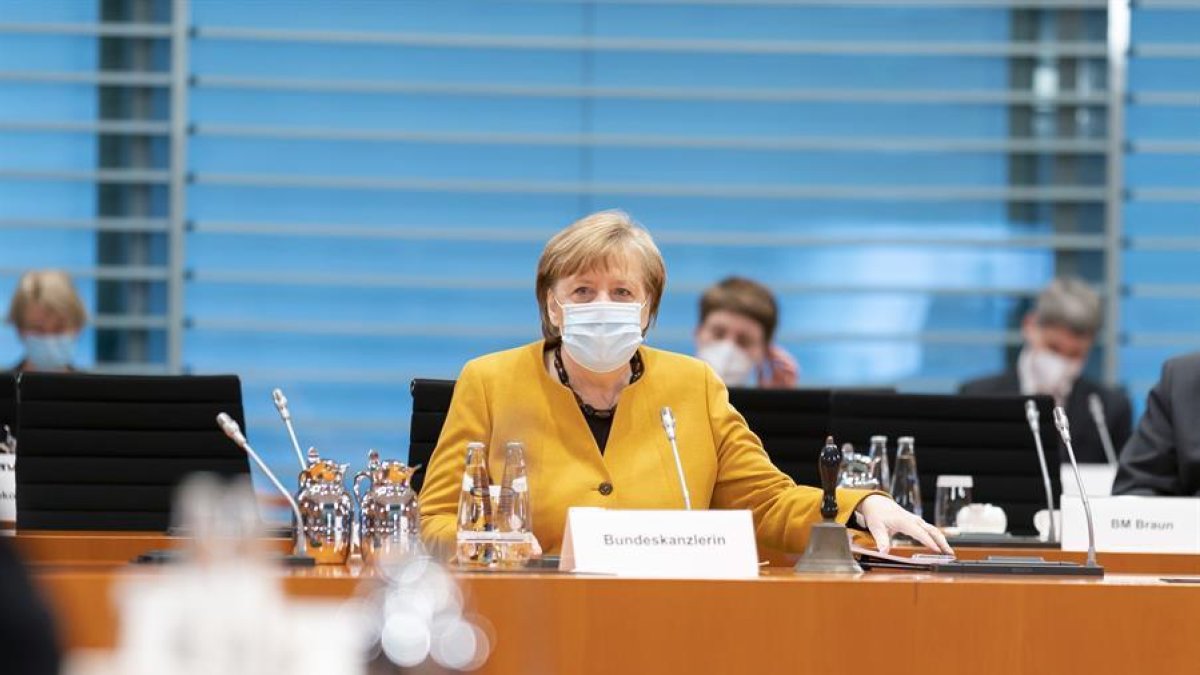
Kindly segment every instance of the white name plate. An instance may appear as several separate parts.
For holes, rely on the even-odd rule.
[[[1096,548],[1100,552],[1143,553],[1175,553],[1200,554],[1200,498],[1115,496],[1090,499],[1095,530]],[[1088,547],[1087,525],[1082,501],[1076,496],[1063,495],[1062,500],[1062,549],[1069,551],[1086,551]]]
[[[749,510],[613,510],[585,507],[569,508],[563,540],[560,570],[631,577],[693,579],[748,579],[758,577],[757,555],[752,517]]]
[[[0,453],[0,522],[16,522],[16,504],[15,461],[16,455],[11,453]]]
[[[1112,487],[1117,469],[1116,465],[1079,463],[1080,478],[1088,495],[1094,497],[1107,497],[1112,495]],[[1064,463],[1060,468],[1060,475],[1062,494],[1067,495],[1079,495],[1079,489],[1073,469],[1069,463]]]

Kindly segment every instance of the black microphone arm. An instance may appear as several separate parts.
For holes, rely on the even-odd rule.
[[[1081,477],[1072,444],[1069,423],[1064,409],[1060,406],[1054,408],[1054,418],[1056,427],[1065,445],[1071,462],[1085,512],[1089,541],[1086,565],[1090,567],[1097,567],[1094,527],[1089,498]]]
[[[1026,417],[1035,442],[1046,495],[1049,523],[1048,542],[1052,543],[1058,541],[1058,535],[1054,515],[1055,511],[1051,478],[1049,472],[1043,443],[1040,437],[1040,413],[1034,400],[1029,398],[1025,404]]]
[[[298,556],[307,557],[307,547],[304,520],[298,505],[292,495],[287,491],[261,458],[251,447],[237,422],[226,413],[222,412],[216,418],[218,425],[226,435],[254,461],[278,491],[282,494],[293,511],[296,521],[294,548],[293,553]]]
[[[689,491],[682,466],[681,460],[676,441],[676,423],[671,410],[668,406],[661,409],[661,419],[663,427],[672,449],[677,469],[678,475],[686,509],[691,511],[692,507]]]
[[[1100,438],[1109,465],[1115,466],[1118,461],[1111,435],[1108,428],[1104,406],[1100,395],[1094,392],[1088,396],[1088,407]]]

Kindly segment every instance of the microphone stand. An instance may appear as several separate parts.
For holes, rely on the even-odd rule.
[[[1096,426],[1099,437],[1109,465],[1115,466],[1118,461],[1111,435],[1108,428],[1103,403],[1098,393],[1091,393],[1088,398],[1089,411]]]
[[[217,417],[217,424],[227,436],[253,460],[273,485],[284,497],[291,508],[296,519],[293,554],[298,559],[302,561],[312,561],[307,552],[307,543],[303,516],[293,496],[287,491],[261,458],[251,447],[236,421],[226,413],[222,412]]]
[[[1055,407],[1054,412],[1054,418],[1057,429],[1066,447],[1080,492],[1080,496],[1084,506],[1088,532],[1089,545],[1088,546],[1086,567],[1103,569],[1097,564],[1093,519],[1088,496],[1081,477],[1072,444],[1069,423],[1065,411],[1062,407]]]
[[[272,392],[272,397],[275,405],[285,425],[302,471],[308,468],[308,464],[302,451],[293,426],[291,414],[288,406],[288,402],[286,397],[280,388],[275,388]]]
[[[1040,435],[1040,413],[1034,400],[1030,399],[1025,402],[1026,417],[1034,439],[1041,470],[1047,502],[1049,523],[1048,542],[1053,543],[1058,541],[1058,536],[1054,515],[1054,508],[1053,491],[1043,444]]]
[[[686,509],[691,511],[692,507],[690,496],[690,492],[687,485],[676,440],[676,424],[670,407],[663,407],[661,411],[661,418],[664,430],[671,445]]]

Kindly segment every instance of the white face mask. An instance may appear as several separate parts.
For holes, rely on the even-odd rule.
[[[1082,369],[1083,364],[1066,358],[1054,352],[1044,349],[1029,349],[1028,354],[1028,368],[1032,381],[1032,388],[1035,393],[1048,394],[1060,399],[1065,398],[1070,392]]]
[[[40,371],[58,371],[67,370],[72,363],[77,335],[72,333],[46,335],[27,335],[23,337],[26,358],[32,367]]]
[[[721,340],[702,346],[697,353],[697,357],[709,364],[728,387],[746,387],[754,385],[755,363],[748,354],[731,340]]]
[[[641,314],[644,304],[616,302],[595,302],[575,304],[564,304],[556,300],[562,311],[562,337],[563,347],[574,361],[588,370],[599,373],[611,372],[628,363],[643,340]]]

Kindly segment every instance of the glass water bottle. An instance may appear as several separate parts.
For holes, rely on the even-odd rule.
[[[868,457],[873,466],[872,477],[875,478],[880,490],[890,492],[892,479],[887,454],[887,437],[878,435],[870,437],[870,447]]]
[[[896,503],[919,517],[923,517],[923,512],[916,457],[915,456],[914,437],[899,437],[894,473],[892,474],[891,491],[892,496]]]
[[[506,444],[505,465],[499,493],[499,501],[496,517],[496,523],[500,541],[499,559],[502,565],[520,566],[531,558],[533,553],[531,509],[526,462],[523,443],[513,441]]]
[[[496,535],[493,514],[486,445],[479,442],[470,442],[467,447],[467,454],[459,505],[457,537],[457,561],[461,566],[491,566],[497,562]]]

